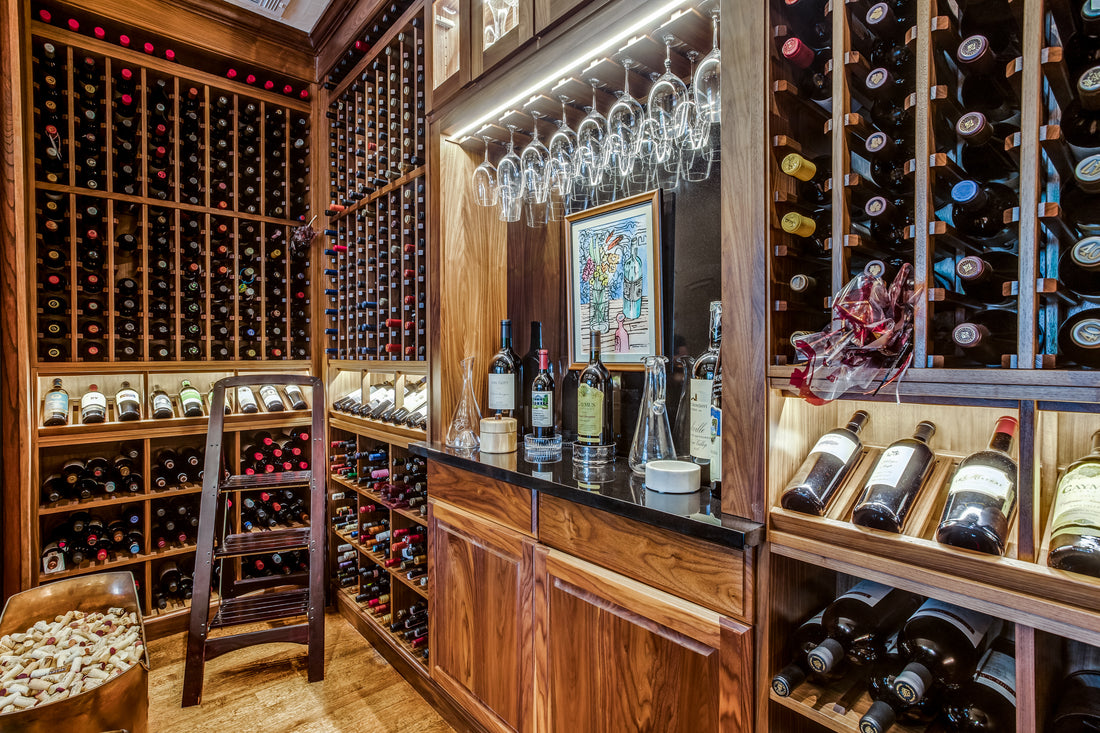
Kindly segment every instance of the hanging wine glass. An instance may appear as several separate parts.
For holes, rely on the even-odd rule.
[[[666,47],[666,57],[664,63],[664,72],[656,81],[650,91],[647,106],[648,116],[657,122],[661,137],[670,144],[679,147],[685,134],[684,117],[680,110],[687,97],[687,88],[683,81],[671,72],[671,47],[673,35],[665,35],[663,39]]]
[[[641,104],[630,95],[629,88],[630,67],[634,66],[634,60],[625,57],[621,62],[624,68],[624,85],[618,101],[613,105],[607,116],[608,132],[608,140],[606,148],[605,172],[602,184],[604,191],[613,195],[622,189],[627,175],[632,169],[637,150],[638,140],[645,115]]]
[[[473,178],[474,182],[476,202],[479,206],[488,207],[496,205],[497,201],[497,192],[496,169],[488,159],[489,141],[489,136],[482,136],[485,144],[484,161],[475,169]]]
[[[532,141],[524,148],[520,155],[523,186],[523,197],[526,210],[528,226],[535,227],[540,226],[546,222],[546,209],[549,198],[550,183],[548,171],[549,151],[539,139],[538,130],[538,121],[542,114],[532,110],[533,124]]]
[[[679,123],[684,131],[684,141],[681,147],[680,173],[682,178],[691,182],[706,180],[710,175],[712,158],[710,151],[711,123],[698,113],[693,86],[689,90],[684,102],[678,109]],[[694,85],[695,62],[700,54],[692,49],[687,55],[691,64],[691,78]]]
[[[500,220],[507,222],[519,221],[522,205],[523,179],[520,157],[514,152],[514,134],[516,129],[516,125],[508,125],[510,136],[507,153],[497,165],[498,189],[498,200],[500,208]]]
[[[573,188],[573,171],[577,145],[576,133],[569,128],[566,110],[567,97],[561,94],[560,98],[562,109],[561,118],[558,122],[558,129],[551,138],[549,144],[549,156],[548,175],[550,183],[551,202],[548,216],[551,221],[561,220],[569,206]]]
[[[577,174],[580,180],[588,189],[595,189],[601,181],[604,170],[605,149],[607,134],[607,125],[606,120],[596,107],[596,95],[597,79],[591,79],[592,93],[592,106],[586,108],[587,115],[578,126]]]
[[[721,61],[718,43],[719,9],[717,5],[711,10],[712,22],[713,47],[695,71],[693,79],[694,93],[698,114],[709,122],[716,123],[720,121],[721,108],[720,85],[720,73]]]

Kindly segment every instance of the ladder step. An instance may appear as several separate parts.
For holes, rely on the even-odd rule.
[[[310,485],[312,480],[312,471],[307,470],[303,471],[290,471],[265,474],[243,475],[232,475],[218,484],[221,492],[260,489],[272,490],[292,488]]]
[[[309,602],[309,593],[307,589],[296,589],[272,593],[268,593],[238,598],[223,599],[216,615],[210,623],[210,629],[245,624],[263,622],[300,616],[307,613]]]
[[[214,558],[219,559],[248,555],[290,551],[308,548],[310,539],[310,527],[259,531],[227,535],[222,546],[214,550]]]

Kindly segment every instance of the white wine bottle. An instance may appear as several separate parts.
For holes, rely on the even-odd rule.
[[[152,414],[153,419],[168,419],[174,417],[174,411],[171,399],[163,389],[158,385],[154,385],[151,396]]]
[[[290,404],[291,410],[303,410],[309,408],[298,385],[285,385],[284,390],[287,400]]]
[[[239,386],[237,389],[237,401],[241,412],[245,414],[253,414],[258,412],[258,406],[255,395],[250,387],[246,386]]]
[[[102,423],[106,420],[107,406],[106,396],[98,390],[97,385],[92,384],[86,393],[81,397],[81,424],[91,424]]]
[[[140,397],[136,390],[132,389],[128,380],[121,383],[121,388],[116,394],[115,398],[116,416],[119,421],[127,421],[140,420],[141,416],[140,405],[141,407]]]
[[[190,380],[185,379],[181,381],[179,396],[183,414],[186,417],[199,417],[203,416],[203,408],[201,395],[195,387],[191,384]]]
[[[276,412],[285,410],[285,405],[275,385],[264,385],[259,388],[260,396],[267,412]]]

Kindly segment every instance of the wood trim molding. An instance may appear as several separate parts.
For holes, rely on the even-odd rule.
[[[334,0],[322,15],[308,36],[308,41],[316,56],[315,76],[318,81],[323,81],[323,76],[351,45],[355,38],[362,35],[367,24],[381,8],[385,4],[385,0]]]
[[[22,90],[31,86],[26,62],[26,5],[20,0],[0,0],[0,310],[5,316],[0,322],[0,428],[0,550],[3,554],[2,593],[3,598],[31,586],[31,559],[37,557],[30,546],[31,498],[36,492],[27,491],[31,476],[31,407],[28,403],[31,388],[27,301],[24,290],[26,275],[26,224],[30,209],[25,172],[30,143],[24,132],[25,102]]]
[[[214,54],[228,57],[303,80],[315,81],[315,58],[308,33],[272,19],[226,3],[207,2],[203,0],[174,0],[170,3],[153,0],[64,0],[63,5],[82,11],[99,15],[152,33],[177,39]]]

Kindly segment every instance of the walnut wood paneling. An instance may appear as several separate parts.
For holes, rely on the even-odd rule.
[[[739,72],[721,75],[723,108],[721,182],[723,192],[721,209],[723,326],[722,361],[723,372],[722,513],[763,521],[766,511],[765,487],[767,444],[767,339],[759,337],[762,329],[767,333],[767,187],[759,183],[767,180],[766,109],[767,90],[766,63],[765,2],[723,2],[720,30],[723,66]]]
[[[535,554],[535,611],[540,631],[536,643],[536,709],[541,728],[548,731],[718,731],[721,707],[730,703],[731,719],[741,719],[738,702],[752,697],[751,674],[747,680],[737,667],[748,663],[730,660],[731,668],[724,668],[723,657],[746,652],[741,642],[748,638],[749,628],[731,624],[725,632],[721,616],[589,563],[540,547]]]
[[[4,597],[31,585],[31,564],[36,556],[30,547],[31,493],[24,489],[30,485],[31,465],[32,409],[28,401],[32,391],[28,355],[28,304],[25,295],[27,222],[31,211],[24,173],[31,137],[22,134],[26,98],[20,90],[30,86],[25,34],[26,3],[16,0],[0,0],[0,313],[4,314],[0,327],[0,421],[2,425],[2,487],[0,495],[0,529],[2,533],[3,573],[1,590]]]
[[[499,348],[499,320],[507,316],[507,236],[505,225],[498,219],[496,209],[479,207],[474,203],[470,181],[477,162],[456,144],[440,141],[438,176],[434,176],[433,189],[446,194],[436,197],[439,214],[439,224],[430,228],[433,241],[438,237],[438,257],[434,259],[439,296],[430,300],[439,307],[438,318],[430,318],[431,337],[428,343],[439,344],[430,381],[441,397],[439,408],[433,414],[438,416],[439,438],[443,437],[462,390],[462,376],[458,365],[464,356],[475,356],[474,387],[479,406],[486,406],[486,371],[489,357]]]
[[[430,617],[431,677],[486,729],[493,731],[534,731],[532,710],[533,668],[532,598],[531,573],[535,543],[525,536],[433,499],[429,506],[429,539],[432,548],[430,568]]]
[[[307,34],[284,24],[227,3],[207,2],[200,0],[175,0],[171,3],[160,0],[66,0],[65,5],[113,19],[134,28],[181,40],[211,53],[226,55],[243,63],[252,64],[300,79],[315,81],[314,60]]]
[[[564,224],[558,223],[539,228],[527,227],[525,221],[508,225],[508,282],[507,314],[512,319],[514,351],[523,356],[530,348],[530,321],[542,321],[543,346],[548,350],[551,364],[561,364],[565,358],[565,322],[563,317],[564,295]],[[561,373],[555,370],[559,384]],[[529,379],[535,375],[525,375]]]
[[[518,532],[535,537],[536,528],[533,520],[535,499],[531,490],[464,471],[433,461],[428,462],[428,478],[432,496],[503,525]]]
[[[540,542],[602,566],[713,610],[739,619],[752,620],[752,588],[745,583],[746,572],[743,553],[662,529],[619,517],[547,495],[540,495],[538,517]]]

